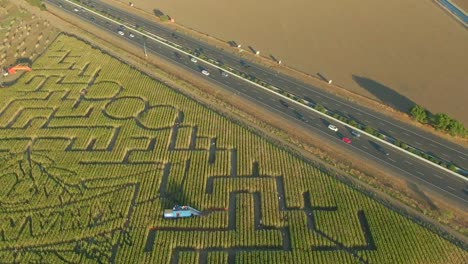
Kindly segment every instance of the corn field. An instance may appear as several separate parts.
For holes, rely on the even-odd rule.
[[[0,237],[0,263],[110,263],[433,263],[468,263],[468,253],[462,248],[338,180],[243,126],[221,115],[93,47],[72,37],[60,35],[43,55],[34,62],[33,71],[23,75],[16,84],[0,91]],[[177,219],[163,219],[163,211],[177,205],[189,205],[202,211],[203,216]]]

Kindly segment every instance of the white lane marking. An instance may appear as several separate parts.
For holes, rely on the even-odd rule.
[[[404,162],[411,165],[414,163],[409,162],[411,161],[405,160]]]
[[[394,131],[390,130],[387,130],[391,133],[396,134]]]
[[[448,154],[442,153],[440,154],[442,155],[449,158],[451,156],[446,155]]]
[[[414,143],[420,146],[421,146],[423,145],[419,142],[415,141]]]
[[[409,134],[403,131],[402,134],[409,136],[411,136]]]
[[[356,112],[356,114],[361,116],[364,115],[360,112]]]
[[[362,147],[366,149],[368,149],[368,147],[363,145]]]
[[[432,175],[438,178],[443,179],[443,177],[437,174],[434,174]]]
[[[454,188],[449,186],[446,187],[454,191],[458,191]]]
[[[390,161],[395,162],[396,162],[396,161],[390,158],[388,158]]]
[[[457,156],[460,158],[464,160],[465,160],[467,159],[461,156]]]
[[[417,173],[424,176],[424,174],[422,172],[416,171],[415,172]]]

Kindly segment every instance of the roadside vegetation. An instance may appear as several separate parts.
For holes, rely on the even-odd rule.
[[[45,10],[47,9],[45,3],[44,5],[43,0],[26,0],[26,2],[27,2],[33,6],[39,7],[41,10]]]
[[[468,131],[461,122],[453,118],[448,115],[443,113],[439,113],[433,114],[423,107],[419,105],[416,105],[411,108],[410,113],[413,119],[421,123],[430,125],[436,129],[450,134],[451,136],[467,137]]]
[[[439,235],[424,225],[397,212],[366,194],[338,180],[333,173],[290,152],[275,142],[264,138],[248,127],[226,117],[75,38],[60,35],[33,64],[34,71],[24,74],[16,84],[2,91],[4,96],[0,97],[0,169],[0,221],[0,255],[3,262],[75,262],[79,261],[159,263],[180,262],[228,262],[308,263],[321,262],[337,263],[354,262],[385,263],[462,263],[468,256],[466,244]],[[162,219],[163,211],[177,204],[189,205],[203,211],[204,216],[177,220]]]

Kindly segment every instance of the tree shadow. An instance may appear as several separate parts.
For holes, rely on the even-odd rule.
[[[375,96],[384,103],[392,107],[393,108],[402,112],[409,113],[410,109],[416,104],[406,96],[402,95],[390,88],[376,81],[362,76],[352,75],[354,81],[369,92]]]
[[[429,206],[431,210],[438,210],[438,208],[428,196],[415,184],[410,182],[408,182],[408,187],[422,200]]]
[[[279,61],[274,55],[270,54],[270,57],[274,62],[278,63]]]
[[[154,9],[153,12],[155,16],[160,17],[164,16],[164,14],[161,10],[157,9]]]
[[[320,73],[317,72],[317,76],[322,80],[326,82],[330,81],[324,76]]]

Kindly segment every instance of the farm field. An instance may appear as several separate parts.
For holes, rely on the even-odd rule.
[[[18,7],[8,0],[0,0],[0,34],[2,41],[0,44],[0,67],[6,67],[13,66],[21,57],[23,61],[28,61],[33,60],[43,52],[48,45],[50,41],[54,39],[59,32],[51,26],[49,21],[40,18],[28,12],[24,9]],[[5,78],[6,83],[13,78]]]
[[[233,40],[241,44],[249,52],[248,45],[260,51],[263,56],[268,57],[272,55],[284,64],[314,76],[321,75],[346,89],[384,103],[405,112],[415,103],[423,106],[432,112],[444,112],[468,125],[468,113],[465,102],[468,97],[468,76],[466,72],[468,65],[468,35],[465,27],[448,14],[433,1],[421,0],[398,0],[394,1],[378,0],[348,1],[344,0],[314,1],[302,0],[280,1],[254,1],[244,0],[232,1],[202,0],[196,1],[174,0],[133,0],[134,6],[151,14],[156,8],[169,15],[178,23],[188,27],[225,41]],[[462,7],[466,6],[467,0],[459,0],[455,2]],[[127,0],[107,0],[107,2],[119,1],[127,5]]]
[[[467,263],[468,252],[442,237],[339,181],[313,164],[308,163],[238,123],[221,115],[76,38],[60,34],[46,52],[33,63],[33,72],[25,73],[15,85],[1,90],[0,107],[0,262],[81,263],[231,263]],[[177,204],[188,205],[203,211],[203,216],[177,220],[163,219],[163,211]]]

